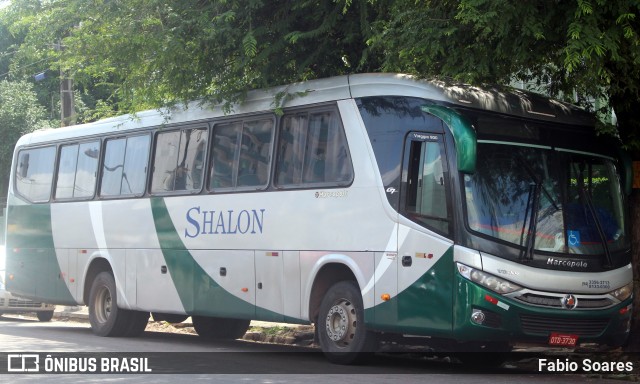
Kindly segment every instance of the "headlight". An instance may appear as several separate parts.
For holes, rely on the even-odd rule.
[[[628,284],[609,293],[616,298],[621,301],[625,300],[631,296],[633,292],[633,282],[632,282]]]
[[[460,274],[467,279],[480,285],[492,291],[502,295],[514,292],[523,288],[511,282],[495,276],[459,263],[457,263],[457,267]]]

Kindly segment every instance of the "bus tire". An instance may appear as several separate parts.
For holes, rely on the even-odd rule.
[[[54,313],[54,311],[41,311],[43,312],[38,312],[36,313],[37,317],[40,322],[47,322],[52,320]]]
[[[376,344],[375,335],[371,332],[366,330],[364,320],[364,310],[361,293],[354,281],[342,281],[331,286],[324,296],[320,305],[317,326],[318,337],[321,348],[328,360],[336,364],[355,364],[365,362],[375,351]]]
[[[132,317],[132,312],[124,309],[118,308],[116,286],[113,275],[109,272],[104,271],[98,274],[93,281],[90,292],[89,299],[89,319],[93,333],[99,336],[110,337],[124,336],[128,331]]]
[[[131,320],[127,329],[123,336],[130,337],[136,337],[141,335],[145,330],[148,323],[149,317],[149,312],[137,311],[131,311]]]
[[[192,320],[195,331],[197,332],[199,336],[208,339],[237,339],[243,337],[250,325],[250,320],[238,319],[223,318],[200,316],[192,316]]]
[[[152,315],[153,321],[164,321],[170,323],[181,323],[187,320],[189,316],[187,315],[175,314],[165,313],[153,312]]]

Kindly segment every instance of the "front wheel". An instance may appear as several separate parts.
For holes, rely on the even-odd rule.
[[[361,363],[375,351],[376,344],[375,335],[366,330],[364,320],[364,311],[361,294],[356,284],[351,281],[343,281],[335,284],[328,290],[321,302],[317,324],[317,331],[321,349],[330,362],[338,364],[348,364]]]

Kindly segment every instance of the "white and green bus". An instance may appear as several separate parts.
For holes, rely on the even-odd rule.
[[[595,135],[593,117],[575,107],[520,91],[454,85],[393,74],[360,74],[306,82],[268,90],[254,91],[230,113],[200,105],[145,112],[67,128],[38,131],[22,137],[16,146],[8,198],[7,233],[7,288],[16,295],[62,305],[88,305],[93,333],[103,336],[136,336],[144,330],[149,318],[182,321],[191,315],[196,333],[207,338],[240,338],[252,320],[315,324],[321,348],[333,362],[350,363],[375,350],[380,341],[432,344],[455,351],[504,350],[520,342],[570,347],[586,343],[622,345],[629,336],[632,300],[632,271],[625,201],[631,180],[630,165],[618,147]],[[283,93],[297,95],[274,113]]]

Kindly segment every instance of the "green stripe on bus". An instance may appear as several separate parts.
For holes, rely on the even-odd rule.
[[[37,297],[38,301],[60,304],[77,305],[65,281],[66,271],[61,269],[56,253],[51,224],[51,209],[49,204],[34,204],[36,205],[9,206],[7,229],[6,260],[6,275],[13,275],[13,279],[7,281],[7,287],[9,291],[29,297]]]
[[[187,313],[199,315],[251,319],[256,319],[257,314],[259,318],[272,319],[283,318],[283,314],[278,314],[263,308],[259,308],[229,293],[222,287],[199,265],[185,246],[174,226],[163,198],[151,198],[151,205],[157,234],[167,267],[182,303]]]
[[[454,275],[453,248],[451,246],[431,268],[412,284],[393,298],[376,306],[366,310],[365,315],[369,327],[382,330],[391,330],[402,333],[421,334],[447,337],[451,335],[453,318],[453,279]]]

